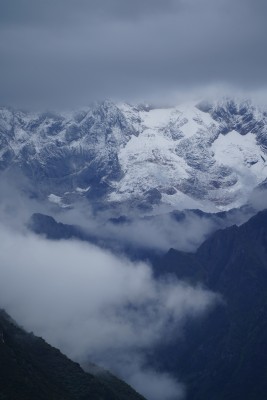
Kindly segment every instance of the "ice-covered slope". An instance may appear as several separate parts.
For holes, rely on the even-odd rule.
[[[256,109],[249,103],[242,103],[233,110],[233,102],[228,100],[220,104],[214,104],[210,110],[203,110],[202,105],[188,104],[169,109],[155,109],[139,112],[142,128],[141,132],[138,137],[132,137],[124,148],[120,149],[118,157],[124,176],[116,185],[116,190],[112,192],[109,198],[113,200],[119,201],[135,197],[141,197],[147,193],[151,193],[151,189],[157,189],[159,193],[154,193],[154,202],[161,201],[175,206],[208,208],[214,206],[222,208],[228,208],[239,205],[245,202],[248,194],[260,183],[266,178],[267,172],[265,158],[265,137],[266,123],[265,116]],[[247,132],[238,132],[231,128],[244,129],[247,122],[251,124]],[[215,115],[215,111],[224,115],[221,121]],[[122,105],[121,110],[129,113],[127,106]],[[201,200],[202,206],[197,205],[196,200]]]
[[[97,206],[123,205],[144,210],[164,204],[179,208],[226,209],[243,204],[252,190],[267,178],[267,120],[266,113],[256,108],[249,101],[239,102],[227,99],[216,103],[183,104],[172,108],[153,108],[148,106],[117,104],[107,101],[70,113],[31,113],[5,108],[0,109],[0,167],[2,172],[14,176],[20,171],[29,178],[37,195],[44,197],[63,207],[81,196],[86,197]]]

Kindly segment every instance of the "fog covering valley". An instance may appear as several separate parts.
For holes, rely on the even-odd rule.
[[[267,60],[267,3],[263,0],[92,0],[0,0],[0,383],[0,400],[141,400],[266,400],[267,392],[267,84],[266,78]]]
[[[52,212],[51,208],[28,198],[6,182],[1,183],[1,251],[0,260],[1,270],[0,299],[1,307],[11,314],[26,329],[44,338],[53,345],[59,348],[70,357],[86,366],[87,361],[94,362],[110,370],[125,380],[150,399],[170,399],[183,397],[184,389],[183,384],[174,377],[149,365],[146,356],[160,341],[172,341],[173,334],[182,336],[184,323],[189,319],[199,318],[222,300],[219,295],[211,292],[200,285],[190,285],[171,277],[156,279],[149,263],[142,261],[131,261],[115,247],[116,255],[110,250],[76,240],[68,240],[53,241],[35,235],[27,229],[26,223],[33,211]],[[141,222],[128,227],[123,232],[126,241],[135,237],[139,228],[144,238],[154,230],[149,225],[145,233],[146,223]],[[144,244],[160,251],[168,248],[169,233],[166,228],[166,235],[161,234],[163,243],[159,241],[160,234]],[[192,227],[192,238],[188,239],[188,247],[192,246],[191,242],[204,236],[196,217],[196,222],[188,222]],[[62,219],[74,222],[81,221],[86,229],[84,212],[75,209]],[[116,240],[122,242],[119,230],[111,232],[108,225],[106,233],[102,227],[101,238],[117,235]],[[88,229],[97,229],[100,224],[96,217],[88,215]],[[166,224],[167,229],[169,219],[167,215]],[[199,232],[194,231],[199,225]]]
[[[106,212],[94,214],[87,202],[81,202],[66,210],[28,196],[29,184],[24,178],[17,184],[1,178],[0,222],[1,264],[0,304],[19,324],[43,338],[89,370],[91,361],[109,370],[125,380],[148,399],[171,399],[185,398],[186,387],[179,377],[158,368],[149,361],[155,347],[176,340],[183,342],[185,324],[190,320],[202,318],[224,301],[222,294],[208,290],[201,282],[193,284],[178,279],[172,274],[156,278],[149,260],[151,254],[158,255],[166,253],[171,247],[184,251],[193,251],[217,229],[245,222],[258,211],[266,207],[266,195],[264,191],[252,193],[248,206],[219,217],[212,214],[204,215],[191,211],[145,216],[136,215],[117,224],[112,223],[111,215]],[[49,240],[44,233],[38,236],[32,232],[30,220],[33,213],[52,216],[66,226],[76,226],[90,238],[82,241],[78,237],[67,240]]]

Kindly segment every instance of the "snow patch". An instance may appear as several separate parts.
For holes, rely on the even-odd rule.
[[[149,111],[144,111],[140,112],[140,116],[143,122],[146,127],[151,129],[156,128],[160,128],[166,126],[170,120],[171,114],[172,114],[174,109],[172,108],[167,108],[165,109],[153,109]]]
[[[70,206],[63,203],[62,199],[63,198],[54,194],[50,194],[49,196],[48,194],[48,199],[50,202],[55,204],[62,208],[66,208],[70,207]]]
[[[74,190],[76,190],[76,192],[83,194],[81,193],[85,193],[89,191],[90,187],[89,185],[87,188],[82,188],[78,187]]]
[[[213,142],[211,149],[214,153],[214,157],[217,162],[231,168],[238,176],[238,185],[243,192],[248,193],[259,184],[267,177],[267,163],[265,162],[266,156],[262,151],[260,147],[257,143],[256,136],[251,132],[245,135],[241,135],[236,131],[232,131],[225,135],[220,134],[218,138]]]

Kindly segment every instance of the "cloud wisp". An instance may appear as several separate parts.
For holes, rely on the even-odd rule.
[[[20,323],[26,328],[43,337],[50,343],[58,347],[69,356],[84,363],[89,359],[111,369],[153,400],[162,398],[154,392],[161,393],[152,382],[166,389],[166,400],[179,399],[183,392],[183,386],[168,374],[158,372],[146,364],[146,352],[161,341],[171,339],[174,332],[181,334],[184,323],[188,318],[198,318],[209,310],[217,301],[216,295],[199,287],[193,287],[173,279],[156,281],[149,266],[143,263],[132,263],[125,258],[119,257],[94,246],[74,241],[53,242],[28,234],[18,233],[1,226],[0,231],[1,250],[0,255],[0,304]]]

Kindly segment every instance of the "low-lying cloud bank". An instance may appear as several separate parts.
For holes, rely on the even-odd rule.
[[[167,374],[155,371],[152,367],[147,365],[145,353],[163,340],[171,340],[173,335],[182,334],[183,323],[189,318],[200,317],[216,304],[218,296],[200,287],[192,287],[173,278],[159,281],[155,281],[150,267],[144,263],[132,263],[125,258],[119,257],[92,245],[74,241],[63,241],[57,242],[49,241],[31,234],[18,233],[0,224],[0,304],[20,323],[27,329],[43,337],[50,343],[58,347],[69,356],[84,363],[88,360],[96,362],[115,372],[152,400],[170,400],[182,398],[184,392],[183,386]]]
[[[95,216],[91,214],[88,205],[76,204],[74,209],[52,214],[57,221],[73,225],[78,225],[86,232],[98,238],[105,243],[110,243],[114,250],[119,250],[125,248],[147,249],[158,252],[167,252],[170,248],[174,248],[184,251],[194,251],[208,236],[212,232],[220,227],[215,221],[202,218],[193,213],[188,213],[185,217],[180,220],[176,219],[171,213],[164,213],[144,218],[138,214],[120,223],[113,223],[106,214]]]
[[[27,193],[31,193],[30,183],[21,174],[19,183],[17,177],[0,177],[0,221],[7,227],[24,232],[32,214],[39,213],[53,216],[59,222],[78,226],[98,241],[104,247],[110,248],[118,253],[124,252],[128,249],[137,250],[149,250],[155,252],[167,252],[171,247],[183,251],[195,251],[209,235],[217,229],[244,221],[250,217],[242,212],[237,217],[224,220],[204,218],[194,213],[187,213],[185,218],[179,219],[170,213],[171,209],[161,211],[147,218],[140,217],[140,215],[132,213],[129,219],[122,223],[113,223],[111,217],[115,216],[110,212],[103,212],[96,215],[92,212],[89,202],[85,199],[75,203],[71,209],[60,209],[49,202],[39,201],[35,199],[30,199]]]

